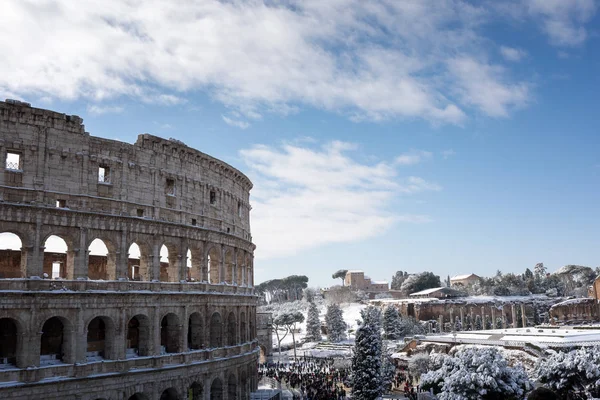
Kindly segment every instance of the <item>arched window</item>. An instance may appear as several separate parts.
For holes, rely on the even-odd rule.
[[[88,277],[92,280],[112,280],[116,279],[116,253],[114,248],[110,252],[106,242],[96,237],[90,244],[88,248],[89,253],[88,264]]]
[[[203,385],[197,382],[195,382],[189,387],[188,391],[188,395],[187,399],[192,400],[203,400]]]
[[[236,320],[235,315],[232,311],[228,316],[227,335],[227,344],[228,346],[232,346],[236,345]]]
[[[188,346],[190,350],[197,350],[203,348],[203,331],[202,316],[197,312],[190,315],[189,319],[188,330]]]
[[[14,234],[8,232],[0,233],[0,260],[3,260],[0,264],[0,279],[17,278],[25,278],[27,274],[25,265],[22,265],[21,250],[23,246],[20,237]]]
[[[73,260],[68,260],[67,255],[68,247],[65,240],[55,235],[51,235],[46,240],[44,244],[44,254],[43,269],[44,277],[52,279],[61,279],[72,278],[74,272],[72,269]]]
[[[216,312],[212,314],[210,324],[210,344],[211,348],[217,348],[222,347],[222,322],[221,317],[219,313]]]
[[[176,353],[181,351],[181,326],[178,318],[174,313],[169,313],[162,318],[161,325],[161,353]]]
[[[212,383],[211,385],[210,392],[210,400],[223,400],[223,385],[220,379],[216,378]]]
[[[40,365],[44,366],[59,363],[63,361],[64,355],[63,351],[65,350],[64,325],[60,318],[56,317],[52,317],[45,322],[42,329],[40,353]]]
[[[140,356],[146,356],[150,354],[149,344],[150,332],[150,322],[147,316],[141,315],[136,315],[128,321],[127,331],[126,356],[128,358],[132,358]]]
[[[1,370],[3,365],[8,365],[17,366],[17,347],[19,338],[18,333],[17,325],[13,319],[7,318],[0,318],[0,368]]]
[[[247,330],[246,319],[246,315],[243,311],[240,315],[240,342],[244,344],[247,340],[247,333],[246,328]]]
[[[221,280],[220,274],[219,269],[220,271],[220,256],[219,251],[216,247],[212,247],[208,253],[208,267],[209,283],[214,284],[219,284]]]
[[[227,390],[228,392],[228,400],[237,400],[237,384],[236,379],[234,374],[230,374],[228,380]]]
[[[165,390],[164,390],[161,395],[160,400],[179,400],[179,397],[175,388],[169,388]]]
[[[87,346],[86,357],[87,361],[98,361],[105,358],[106,342],[106,325],[102,317],[96,317],[88,324],[87,341]]]

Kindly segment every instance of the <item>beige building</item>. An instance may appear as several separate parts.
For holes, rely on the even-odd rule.
[[[348,271],[345,276],[344,285],[354,290],[362,290],[368,292],[384,292],[389,290],[389,285],[387,281],[373,281],[368,277],[365,276],[363,271],[357,270],[352,271]]]
[[[196,399],[248,399],[257,386],[257,362],[259,354],[256,327],[256,298],[253,287],[253,244],[251,240],[249,192],[253,185],[244,174],[223,162],[178,142],[142,133],[134,145],[88,135],[79,117],[35,108],[21,102],[0,102],[0,239],[20,241],[20,250],[5,250],[0,263],[0,399],[154,400]],[[90,247],[98,240],[108,249],[105,256],[90,256]],[[65,252],[46,248],[51,237],[64,244]]]
[[[451,278],[450,277],[450,282],[451,286],[459,286],[466,287],[471,285],[480,281],[480,277],[474,274],[468,274],[464,275],[458,275]]]

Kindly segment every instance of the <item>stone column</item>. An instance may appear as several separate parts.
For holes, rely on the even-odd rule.
[[[124,229],[120,234],[118,246],[120,250],[117,252],[116,265],[116,274],[115,279],[125,279],[128,277],[129,261],[128,262],[129,256],[127,245],[127,233]],[[141,259],[140,262],[141,265]]]
[[[23,277],[29,277],[34,276],[43,277],[44,243],[41,243],[41,232],[42,224],[40,215],[38,214],[32,243],[28,243],[26,246],[24,242],[21,251],[21,270],[24,274]],[[27,239],[22,238],[23,241]]]
[[[161,355],[161,328],[160,307],[155,305],[151,319],[150,333],[149,335],[150,339],[149,348],[152,353],[148,355]]]
[[[444,332],[443,317],[443,315],[440,315],[438,319],[438,333],[440,333]]]
[[[75,333],[75,337],[72,339],[75,343],[75,362],[80,363],[85,363],[87,360],[86,354],[87,350],[87,340],[88,328],[85,324],[83,320],[83,313],[81,307],[77,311],[76,318],[73,322],[73,330]]]
[[[517,327],[516,314],[516,308],[513,302],[511,305],[511,311],[512,327],[515,328]]]
[[[67,252],[67,271],[71,270],[69,264],[73,262],[73,276],[71,277],[67,276],[67,278],[74,279],[83,278],[88,279],[89,252],[87,246],[87,229],[81,228],[79,231],[79,238],[78,242],[74,243],[75,248]]]
[[[188,306],[186,305],[184,306],[183,307],[183,312],[181,335],[181,351],[183,352],[187,352],[189,348],[188,339],[189,320],[188,313]]]
[[[463,307],[460,307],[460,320],[461,326],[463,330],[465,329],[464,322],[464,311]]]
[[[521,308],[522,325],[525,329],[527,326],[527,322],[525,311],[525,307],[523,303],[522,302],[520,306]]]
[[[152,249],[152,253],[149,257],[151,274],[150,272],[150,280],[160,281],[160,248],[158,244],[154,243]]]
[[[221,245],[220,248],[220,255],[219,274],[219,278],[218,283],[223,283],[225,279],[225,247]]]
[[[495,310],[495,306],[491,306],[491,311],[492,325],[492,329],[496,329],[496,325]]]

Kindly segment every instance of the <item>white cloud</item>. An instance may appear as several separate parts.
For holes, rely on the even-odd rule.
[[[527,56],[527,52],[521,49],[514,48],[506,46],[501,46],[500,48],[500,52],[503,57],[507,60],[510,61],[517,62],[521,60],[525,57]]]
[[[222,114],[222,118],[225,123],[231,126],[236,127],[242,129],[247,129],[250,125],[248,122],[240,120],[233,119],[228,117]]]
[[[0,48],[3,58],[0,68],[0,94],[15,94],[21,97],[48,97],[97,101],[130,96],[144,102],[172,105],[184,103],[189,92],[203,90],[232,110],[238,110],[245,119],[260,120],[264,112],[293,113],[306,106],[342,113],[355,120],[382,120],[392,118],[420,118],[436,123],[460,124],[474,108],[487,114],[490,108],[461,97],[453,99],[457,88],[453,80],[440,78],[448,73],[449,60],[460,54],[479,61],[474,67],[495,68],[482,61],[488,48],[480,27],[490,19],[489,10],[465,0],[382,1],[370,2],[359,0],[220,1],[212,0],[185,2],[104,0],[56,1],[5,0],[0,15]],[[502,80],[493,81],[501,91],[510,92],[525,84],[512,80],[507,72]],[[504,112],[512,107],[516,96],[505,96],[502,105]]]
[[[441,152],[442,157],[445,159],[447,159],[455,155],[457,153],[452,149],[446,149]]]
[[[395,158],[394,162],[398,165],[412,165],[420,163],[427,159],[432,158],[432,153],[427,151],[410,150],[410,152],[404,153]]]
[[[381,234],[397,222],[424,223],[432,221],[430,216],[396,213],[391,211],[391,203],[397,196],[415,194],[420,192],[441,190],[440,186],[418,177],[398,177],[395,162],[380,162],[372,164],[361,163],[350,153],[357,150],[357,146],[351,143],[335,141],[319,147],[304,147],[300,144],[285,144],[279,147],[257,145],[241,151],[240,155],[247,165],[255,185],[252,194],[252,226],[257,258],[263,259],[289,255],[307,249],[332,243],[358,241]]]
[[[125,109],[121,106],[108,106],[92,105],[88,105],[87,108],[87,112],[93,115],[100,115],[110,113],[120,113]]]
[[[528,0],[526,3],[529,13],[534,16],[540,18],[543,31],[547,34],[552,43],[559,46],[577,46],[582,44],[589,36],[584,24],[591,20],[597,11],[597,5],[595,0]]]
[[[488,115],[494,117],[507,117],[511,108],[526,106],[529,100],[529,85],[522,83],[511,84],[505,76],[506,71],[501,67],[482,62],[467,56],[461,56],[448,61],[450,74],[456,79],[457,93],[465,103],[469,103],[478,108]]]

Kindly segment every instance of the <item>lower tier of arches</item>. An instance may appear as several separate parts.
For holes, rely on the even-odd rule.
[[[0,386],[0,398],[7,400],[15,400],[39,398],[46,400],[58,399],[63,400],[228,400],[249,400],[251,392],[257,389],[257,373],[258,349],[254,347],[252,351],[230,358],[179,365],[167,365],[150,368],[131,369],[117,373],[97,374],[92,377],[72,377],[61,379],[53,379],[32,383],[20,383],[16,385]]]

